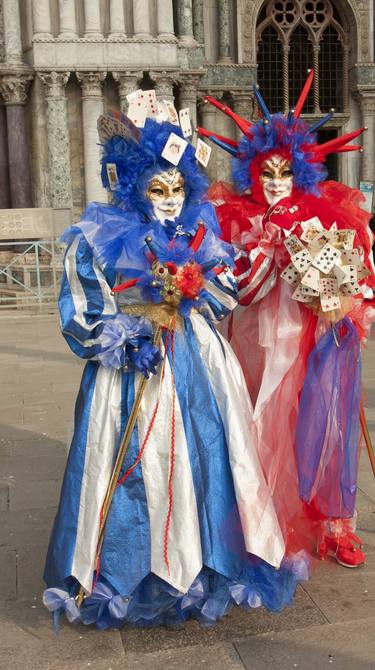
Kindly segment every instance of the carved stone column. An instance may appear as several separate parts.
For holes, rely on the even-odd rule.
[[[11,205],[9,183],[9,171],[8,152],[7,133],[6,112],[6,108],[0,99],[0,209],[8,209]]]
[[[247,120],[250,121],[254,118],[254,97],[252,91],[249,90],[248,92],[244,91],[240,92],[236,91],[232,91],[230,92],[233,98],[233,109],[238,115]],[[243,135],[240,129],[236,127],[236,135],[238,140],[242,139]]]
[[[158,37],[165,37],[169,38],[174,36],[173,6],[172,0],[157,0],[157,31]]]
[[[375,180],[375,159],[374,155],[375,137],[375,96],[373,87],[369,87],[359,86],[357,95],[362,115],[362,125],[368,129],[364,132],[361,139],[364,151],[362,154],[361,171],[362,180],[371,181]]]
[[[59,9],[60,31],[60,37],[77,36],[77,30],[75,8],[75,0],[59,0]]]
[[[77,77],[82,87],[82,104],[85,177],[85,183],[86,201],[90,202],[94,200],[107,202],[107,195],[106,190],[102,187],[100,174],[101,170],[101,150],[98,145],[97,120],[103,112],[103,106],[102,85],[107,73],[99,72],[77,72]]]
[[[156,72],[150,71],[150,75],[151,79],[155,82],[155,86],[156,94],[159,99],[165,99],[174,102],[173,87],[175,80],[175,75],[166,71]]]
[[[51,206],[56,209],[72,208],[72,191],[70,157],[65,88],[67,82],[69,78],[69,72],[51,72],[47,73],[39,73],[39,77],[44,85],[47,107],[48,156],[50,187]]]
[[[110,37],[124,37],[126,34],[126,24],[124,8],[124,4],[123,0],[110,0]]]
[[[225,63],[232,62],[230,45],[231,43],[230,14],[229,0],[221,0],[218,4],[219,22],[219,63]]]
[[[181,88],[180,86],[179,103],[181,109],[188,107],[190,110],[190,115],[193,132],[197,125],[197,88],[199,80],[199,75],[190,75],[188,74],[180,78]]]
[[[138,83],[142,78],[143,72],[141,71],[131,72],[130,70],[125,72],[112,72],[113,79],[118,82],[119,90],[120,108],[123,113],[126,114],[128,110],[128,102],[126,96],[133,92],[139,88]]]
[[[34,77],[30,74],[5,74],[0,77],[0,91],[6,106],[9,165],[9,173],[11,204],[13,208],[28,208],[33,206],[30,167],[28,148],[29,144],[27,137],[24,106],[27,98],[27,93],[30,82]]]
[[[33,28],[34,36],[47,37],[51,37],[51,22],[50,5],[49,0],[33,0],[32,7],[33,24]]]
[[[201,125],[208,130],[215,132],[217,131],[216,108],[209,104],[204,102],[204,97],[199,100],[199,109],[201,120]],[[215,180],[217,175],[217,149],[214,144],[210,144],[212,151],[209,163],[208,162],[207,170],[210,180]],[[215,97],[219,97],[218,93],[214,93]]]
[[[190,43],[194,43],[193,26],[192,0],[177,0],[177,11],[178,33],[180,39],[186,42]]]
[[[100,9],[99,0],[84,0],[85,26],[85,37],[95,39],[102,39],[103,37],[101,28],[100,13]]]
[[[21,38],[21,26],[20,19],[19,2],[15,0],[3,0],[4,39],[5,55],[6,63],[21,63],[23,52]]]
[[[204,32],[204,5],[203,0],[193,0],[193,26],[194,38],[199,44],[204,45],[204,41],[205,37]]]
[[[150,24],[150,13],[149,0],[133,0],[133,13],[134,35],[136,37],[144,38],[146,37],[150,37],[151,29]]]

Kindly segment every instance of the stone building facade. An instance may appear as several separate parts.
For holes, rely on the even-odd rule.
[[[306,115],[309,120],[317,119],[333,105],[337,110],[327,127],[332,136],[362,125],[369,127],[363,138],[364,153],[360,154],[342,154],[333,169],[336,177],[357,188],[360,179],[375,181],[375,84],[373,0],[0,0],[0,208],[51,207],[57,210],[71,210],[77,220],[87,201],[107,199],[99,180],[99,151],[96,122],[103,110],[120,108],[126,112],[126,95],[137,88],[155,88],[159,97],[174,100],[177,107],[190,107],[192,119],[219,133],[235,137],[236,132],[231,121],[202,101],[207,92],[229,103],[239,114],[250,117],[256,114],[250,86],[258,77],[269,105],[292,105],[299,84],[306,75],[306,68],[313,66],[318,75]],[[211,178],[229,178],[229,160],[214,148],[209,168]]]

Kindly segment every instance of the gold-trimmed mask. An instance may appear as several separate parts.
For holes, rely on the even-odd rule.
[[[146,196],[150,201],[153,207],[154,215],[162,224],[166,220],[175,220],[180,214],[185,200],[184,179],[181,173],[175,168],[174,168],[156,175],[149,181],[146,192]]]
[[[279,155],[275,154],[261,163],[260,181],[263,185],[263,191],[265,199],[269,205],[274,205],[282,199],[290,196],[292,192],[294,178],[290,160],[286,159]]]

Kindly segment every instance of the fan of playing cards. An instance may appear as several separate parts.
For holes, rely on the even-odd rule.
[[[184,138],[191,137],[193,133],[190,116],[190,112],[189,108],[180,109],[179,114],[170,100],[157,100],[155,90],[138,90],[126,96],[129,104],[127,116],[137,128],[143,128],[147,118],[151,118],[159,122],[167,121],[172,124],[181,128]],[[162,153],[163,158],[164,158],[174,165],[177,166],[187,146],[187,141],[174,133],[171,133]],[[195,155],[196,159],[206,168],[210,158],[211,151],[211,147],[200,139],[198,139]]]
[[[334,222],[329,230],[324,229],[318,217],[314,217],[306,221],[300,223],[303,231],[299,239],[296,234],[291,234],[285,239],[284,243],[291,257],[291,262],[282,273],[281,277],[295,289],[291,298],[304,303],[315,311],[325,313],[326,317],[333,321],[341,319],[346,312],[350,311],[351,301],[346,299],[363,291],[358,282],[370,274],[362,260],[360,250],[354,247],[355,230],[349,229],[338,230]]]

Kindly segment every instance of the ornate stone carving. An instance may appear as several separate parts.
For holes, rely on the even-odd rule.
[[[119,88],[120,107],[122,112],[126,114],[128,107],[128,102],[126,96],[139,88],[138,83],[141,79],[143,75],[143,71],[126,71],[122,72],[114,71],[112,73],[113,78],[118,82]]]
[[[33,74],[0,74],[0,92],[6,105],[19,104],[25,104],[30,83],[33,78]]]
[[[76,72],[76,76],[82,87],[83,98],[102,98],[102,85],[106,77],[107,73],[105,72],[85,72],[79,71],[81,72]]]
[[[156,93],[159,98],[164,99],[174,100],[173,91],[173,86],[177,81],[177,73],[165,71],[156,72],[154,71],[150,71],[150,75],[151,79],[155,82]]]
[[[200,44],[204,44],[205,39],[204,30],[204,5],[203,0],[193,0],[193,23],[194,37],[196,41]]]
[[[53,71],[43,73],[39,72],[38,75],[44,85],[44,87],[46,98],[56,98],[65,97],[65,86],[68,81],[71,72],[59,72]]]

